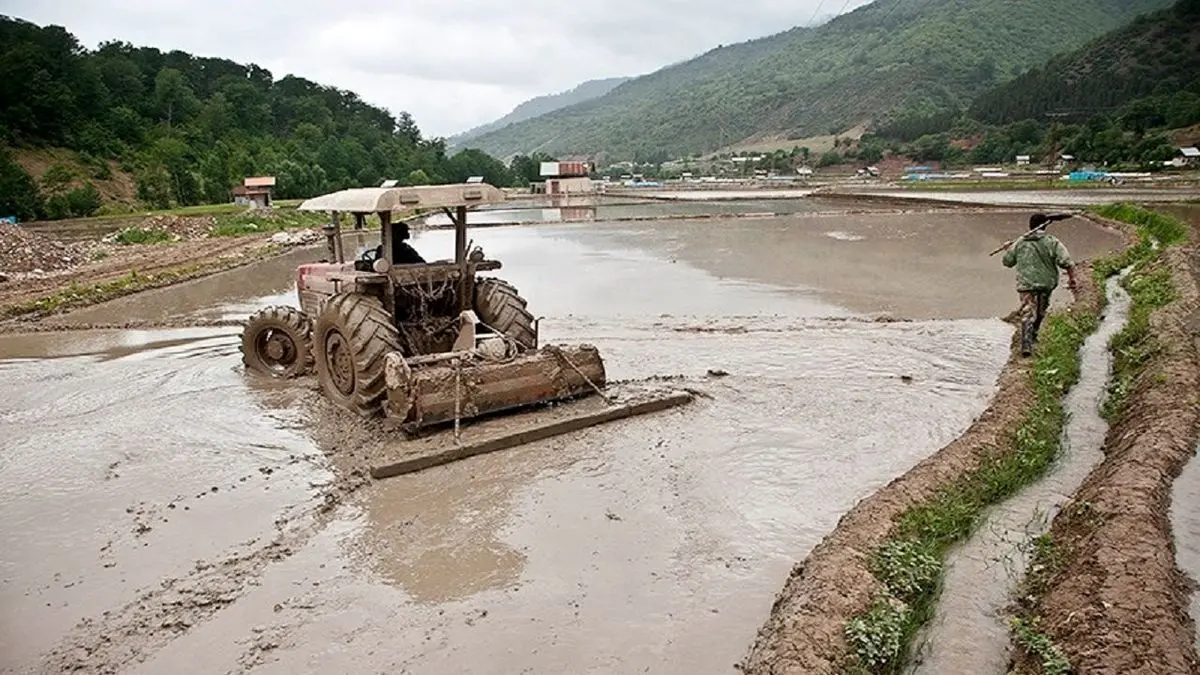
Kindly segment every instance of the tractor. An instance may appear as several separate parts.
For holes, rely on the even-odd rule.
[[[364,417],[385,417],[413,434],[425,427],[538,404],[603,394],[606,368],[593,346],[539,346],[539,326],[515,287],[500,279],[477,274],[501,269],[501,262],[487,259],[479,246],[468,250],[467,215],[476,207],[505,201],[503,191],[484,183],[433,186],[348,189],[307,200],[298,209],[331,213],[325,232],[327,259],[297,266],[298,307],[272,306],[251,315],[242,332],[241,347],[246,370],[285,379],[315,373],[323,394],[334,403]],[[447,214],[455,229],[454,260],[413,263],[407,243],[408,225],[396,215],[440,210]],[[379,216],[380,244],[346,260],[340,218],[350,213],[361,226],[369,213]]]

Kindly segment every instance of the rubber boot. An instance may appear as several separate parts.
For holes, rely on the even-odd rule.
[[[1033,318],[1027,318],[1022,322],[1021,339],[1021,352],[1022,356],[1027,357],[1031,356],[1036,339],[1036,328]]]

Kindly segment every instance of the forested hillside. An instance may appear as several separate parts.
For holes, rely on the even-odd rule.
[[[0,16],[0,145],[65,147],[77,151],[98,173],[110,170],[104,158],[120,159],[120,167],[135,176],[139,199],[156,207],[229,201],[231,188],[248,175],[269,174],[278,176],[278,198],[302,197],[351,186],[374,185],[388,178],[408,183],[460,181],[471,175],[483,175],[490,181],[505,186],[511,179],[505,166],[476,150],[447,158],[443,141],[426,139],[407,112],[396,117],[350,93],[290,75],[279,79],[257,66],[110,41],[88,51],[64,27],[42,26]],[[75,189],[49,193],[45,183],[38,194],[28,195],[29,178],[0,150],[0,210],[23,217],[84,215],[100,206],[94,196],[84,195],[90,177],[54,175],[56,186],[75,185]]]
[[[967,110],[953,106],[933,113],[905,115],[879,127],[861,142],[867,145],[889,145],[921,160],[980,163],[1011,162],[1018,153],[1045,159],[1068,153],[1085,162],[1114,166],[1149,167],[1176,154],[1176,144],[1166,135],[1169,130],[1200,124],[1200,0],[1181,0],[1172,7],[1139,18],[1131,23],[980,95]]]
[[[469,141],[483,134],[566,107],[587,101],[604,95],[631,78],[623,77],[586,81],[566,92],[537,97],[521,103],[505,116],[491,123],[477,127],[447,139],[449,147],[465,147],[470,145]]]
[[[498,156],[527,152],[607,154],[608,159],[679,156],[712,150],[749,137],[772,135],[795,138],[847,129],[860,122],[884,120],[900,111],[925,112],[965,107],[981,91],[1128,22],[1134,15],[1170,6],[1170,0],[880,0],[814,28],[797,28],[766,38],[718,48],[696,58],[629,81],[606,95],[480,136],[472,143]]]
[[[1170,117],[1179,117],[1174,126],[1191,123],[1185,120],[1200,101],[1200,48],[1200,0],[1183,0],[1172,8],[1142,17],[1076,51],[1056,57],[1048,63],[980,96],[971,107],[972,117],[988,123],[1004,123],[1053,115],[1069,118],[1085,118],[1099,112],[1110,112],[1132,100],[1156,95],[1156,100],[1147,99],[1144,114],[1155,115],[1155,109],[1163,124]],[[1146,120],[1147,124],[1155,126],[1154,120]]]

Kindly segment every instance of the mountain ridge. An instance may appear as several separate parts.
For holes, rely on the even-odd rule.
[[[535,97],[519,104],[504,116],[492,122],[478,126],[447,138],[448,148],[462,147],[472,139],[484,134],[501,129],[507,126],[604,95],[632,78],[628,77],[612,77],[586,81],[568,90]]]
[[[474,137],[472,145],[497,156],[543,151],[553,154],[585,154],[614,160],[699,154],[756,136],[797,137],[839,131],[859,123],[879,121],[902,111],[966,106],[976,94],[1120,26],[1137,15],[1170,6],[1170,0],[1047,0],[1037,3],[1015,3],[1008,0],[878,0],[818,26],[793,28],[764,38],[718,47],[687,61],[629,80],[605,95]]]

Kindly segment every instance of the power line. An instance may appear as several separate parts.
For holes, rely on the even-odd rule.
[[[812,15],[808,21],[804,26],[811,28],[814,21],[817,15],[824,4],[824,0],[820,0],[817,5]]]

